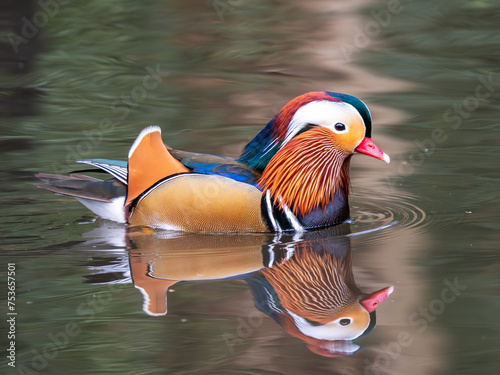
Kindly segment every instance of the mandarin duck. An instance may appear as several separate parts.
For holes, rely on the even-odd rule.
[[[322,240],[297,242],[293,245],[294,249],[293,256],[289,254],[290,246],[286,246],[281,252],[274,250],[273,264],[265,268],[247,281],[251,288],[257,308],[275,320],[287,333],[304,341],[310,350],[318,354],[331,357],[348,355],[358,350],[359,346],[351,342],[369,333],[376,325],[376,309],[394,290],[393,285],[371,293],[363,293],[356,285],[353,275],[349,237],[343,236],[333,236]]]
[[[141,132],[129,150],[128,162],[96,159],[78,161],[101,169],[113,176],[112,180],[104,181],[78,174],[68,176],[40,173],[35,176],[47,183],[36,186],[53,192],[73,196],[99,216],[134,226],[196,232],[268,232],[301,231],[334,226],[349,219],[348,195],[350,186],[349,169],[351,157],[354,153],[361,153],[389,162],[389,156],[380,150],[371,139],[372,120],[369,110],[362,101],[350,95],[321,91],[303,94],[287,103],[257,136],[246,145],[239,159],[174,150],[163,144],[160,127],[151,126]]]

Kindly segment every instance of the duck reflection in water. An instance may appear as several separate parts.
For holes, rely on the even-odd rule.
[[[376,323],[375,310],[393,290],[392,286],[369,294],[363,293],[356,285],[353,275],[348,223],[322,231],[303,233],[300,238],[284,235],[220,235],[184,233],[171,237],[156,233],[130,232],[128,246],[131,276],[135,287],[141,291],[144,297],[143,309],[148,315],[158,316],[167,314],[167,292],[172,285],[184,281],[195,281],[240,278],[247,282],[253,294],[256,307],[261,311],[275,320],[287,333],[304,341],[310,350],[320,355],[333,357],[352,354],[360,348],[351,341],[371,332]]]
[[[290,247],[284,252],[276,251],[272,253],[273,259],[268,266],[247,280],[254,296],[257,308],[271,317],[291,335],[304,340],[311,351],[324,356],[339,356],[351,354],[359,349],[358,345],[352,344],[352,340],[367,334],[375,327],[376,321],[375,311],[379,304],[386,299],[393,290],[393,286],[368,294],[362,293],[355,283],[352,270],[350,243],[349,237],[336,235],[317,240],[298,242],[292,245],[293,253],[290,255]]]

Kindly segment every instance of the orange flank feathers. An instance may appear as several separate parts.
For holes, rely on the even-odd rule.
[[[185,166],[171,156],[163,142],[161,136],[161,129],[156,126],[151,126],[144,129],[139,135],[129,151],[128,162],[128,187],[126,201],[126,205],[157,182],[162,179],[171,175],[190,171]]]

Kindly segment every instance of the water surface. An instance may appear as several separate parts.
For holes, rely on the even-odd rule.
[[[327,2],[203,1],[151,2],[111,1],[61,4],[49,12],[35,2],[4,1],[1,13],[0,105],[2,169],[0,173],[2,280],[7,281],[7,263],[16,263],[16,369],[0,362],[4,373],[77,374],[497,374],[499,368],[500,326],[497,319],[500,309],[499,202],[500,128],[496,119],[499,107],[498,42],[499,5],[491,1],[377,2]],[[165,250],[145,244],[131,245],[123,227],[99,220],[73,199],[42,192],[31,185],[34,172],[66,173],[76,169],[75,160],[88,157],[124,159],[133,140],[145,125],[161,125],[165,142],[176,148],[234,156],[289,99],[311,90],[328,90],[353,94],[369,104],[374,119],[373,140],[393,158],[391,164],[356,155],[352,167],[351,221],[347,233],[317,232],[313,238],[272,236],[231,238],[230,250],[209,255],[218,264],[248,255],[238,277],[226,269],[210,277],[167,274],[166,279],[181,279],[167,289],[167,315],[151,316],[144,304],[144,295],[133,283],[130,264],[149,264],[160,258],[182,260],[186,246],[193,254],[192,264],[206,256],[207,238],[175,237]],[[274,246],[286,255],[337,235],[349,244],[353,279],[364,294],[393,285],[396,289],[377,309],[377,326],[368,334],[342,346],[353,351],[335,357],[316,352],[260,306],[250,279],[263,269],[262,250]],[[1,325],[2,348],[8,347],[8,325]],[[7,313],[7,283],[3,283],[2,312]],[[25,20],[41,24],[29,34]],[[330,354],[339,352],[339,346],[330,346]],[[215,244],[229,239],[216,237]]]

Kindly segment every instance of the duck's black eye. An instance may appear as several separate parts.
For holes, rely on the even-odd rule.
[[[346,326],[350,324],[351,323],[351,319],[345,318],[343,320],[342,318],[339,322],[341,326]]]
[[[345,131],[346,129],[346,125],[342,123],[336,123],[334,127],[336,131],[341,132]]]

